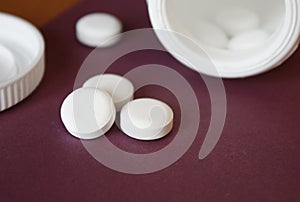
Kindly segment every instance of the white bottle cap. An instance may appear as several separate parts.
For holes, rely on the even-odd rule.
[[[4,13],[0,13],[0,25],[1,29],[0,34],[0,112],[15,105],[30,95],[39,84],[43,76],[44,72],[44,39],[38,30],[32,25],[26,21],[17,17]]]
[[[13,54],[9,49],[4,46],[0,44],[0,81],[5,82],[3,81],[8,80],[15,76],[18,72],[18,66],[17,66],[15,58]]]
[[[97,138],[103,135],[111,128],[114,123],[116,115],[115,107],[111,98],[109,94],[104,91],[99,90],[95,88],[80,88],[71,93],[64,101],[61,107],[61,118],[67,130],[74,136],[81,139],[92,139]]]
[[[121,127],[122,131],[130,137],[140,140],[154,140],[162,138],[169,134],[173,127],[173,119],[174,117],[172,109],[166,104],[160,101],[154,99],[144,98],[142,99],[138,99],[130,102],[126,105],[123,108],[120,115],[120,119]]]
[[[117,112],[121,111],[122,107],[132,100],[134,95],[134,87],[132,83],[127,79],[118,75],[108,74],[101,74],[103,75],[98,75],[91,78],[87,81],[84,83],[83,87],[88,87],[97,88],[104,91],[108,92],[111,96],[116,107]]]
[[[81,17],[83,18],[79,19],[76,25],[76,31],[77,39],[83,44],[87,46],[94,47],[106,47],[111,46],[118,42],[120,38],[117,36],[122,30],[122,25],[119,19],[118,20],[115,16],[105,13],[94,13]]]

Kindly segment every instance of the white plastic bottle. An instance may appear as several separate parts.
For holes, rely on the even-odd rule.
[[[299,45],[300,25],[300,0],[246,0],[242,1],[238,0],[184,0],[148,0],[148,8],[151,21],[154,29],[159,30],[167,30],[168,33],[161,34],[161,31],[155,31],[158,37],[167,50],[171,52],[175,58],[187,66],[201,73],[212,76],[226,78],[240,78],[247,77],[263,73],[277,67],[290,57],[295,51]],[[201,20],[213,20],[227,6],[239,7],[252,12],[258,16],[260,21],[258,26],[269,35],[268,39],[260,46],[246,50],[221,49],[217,47],[209,46],[202,44],[193,45],[187,38],[192,39],[193,33],[193,27]],[[181,33],[187,37],[184,39],[176,33]],[[253,19],[248,17],[244,19]]]

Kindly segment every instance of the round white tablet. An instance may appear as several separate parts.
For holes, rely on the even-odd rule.
[[[134,96],[134,87],[132,83],[127,79],[121,76],[112,74],[102,74],[100,75],[94,76],[84,83],[83,87],[88,87],[95,88],[106,91],[107,92],[111,95],[113,101],[116,107],[117,112],[121,111],[122,107],[132,100]]]
[[[121,130],[130,137],[140,140],[154,140],[162,138],[169,134],[173,127],[173,119],[174,117],[172,109],[166,104],[160,101],[154,99],[145,98],[141,99],[138,99],[130,102],[126,105],[123,108],[120,115],[120,120]]]
[[[263,30],[258,30],[253,30],[246,32],[240,34],[232,38],[229,44],[229,49],[235,51],[246,50],[254,48],[261,46],[266,42],[269,37],[269,35]]]
[[[119,41],[120,37],[116,36],[121,33],[122,29],[122,25],[119,19],[118,20],[115,16],[105,13],[93,13],[85,16],[80,19],[79,20],[76,25],[76,34],[79,41],[83,44],[92,47],[106,47],[114,45],[115,43]]]
[[[226,35],[226,34],[221,28],[214,24],[207,21],[203,21],[203,20],[196,23],[193,34],[194,37],[197,42],[218,48],[227,48],[229,39],[228,38]]]
[[[67,130],[74,136],[81,139],[92,139],[97,138],[103,135],[111,128],[114,123],[116,114],[114,105],[112,100],[109,94],[104,91],[99,90],[94,88],[82,88],[76,90],[69,95],[64,101],[61,108],[61,118]]]
[[[229,7],[222,9],[216,17],[216,21],[219,26],[223,28],[226,33],[230,36],[234,36],[243,32],[259,28],[260,24],[260,20],[258,15],[254,12],[245,8],[234,6],[233,7]]]

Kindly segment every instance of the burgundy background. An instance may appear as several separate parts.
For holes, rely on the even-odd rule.
[[[61,123],[59,114],[60,106],[64,98],[72,89],[78,69],[91,50],[78,44],[74,35],[74,25],[79,17],[92,11],[105,11],[117,15],[124,23],[127,30],[150,27],[145,0],[85,0],[41,28],[46,40],[47,48],[47,68],[43,82],[34,94],[18,105],[0,114],[0,201],[120,201],[229,201],[296,202],[300,200],[300,139],[299,135],[300,119],[300,82],[299,75],[300,49],[285,64],[273,71],[256,77],[240,80],[224,80],[228,102],[228,113],[224,132],[215,150],[203,161],[198,160],[198,153],[209,125],[210,107],[207,91],[200,75],[184,67],[167,54],[154,52],[132,54],[114,64],[115,68],[112,72],[121,73],[137,65],[150,62],[167,65],[180,72],[193,86],[198,95],[201,112],[201,124],[197,138],[187,153],[178,161],[170,167],[159,172],[146,175],[129,175],[116,172],[105,167],[92,158],[79,141],[68,134]],[[121,148],[138,153],[150,152],[160,148],[173,139],[172,134],[164,140],[146,143],[127,138],[115,127],[111,130],[110,139]],[[174,107],[178,119],[178,105],[172,94],[163,89],[149,86],[137,92],[137,97],[150,96],[163,99]]]

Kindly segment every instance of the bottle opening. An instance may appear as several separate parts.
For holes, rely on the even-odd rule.
[[[264,72],[279,65],[287,56],[295,46],[299,33],[295,31],[295,27],[299,27],[299,22],[297,22],[297,0],[267,0],[263,1],[257,0],[174,0],[170,1],[162,0],[156,0],[160,13],[151,15],[151,7],[150,12],[151,20],[154,28],[160,28],[174,31],[183,35],[190,39],[198,46],[209,56],[216,67],[220,75],[212,75],[215,76],[233,78],[250,76]],[[191,59],[197,64],[197,70],[201,72],[203,62],[201,60],[202,57],[198,49],[186,42],[186,40],[178,39],[175,44],[183,50],[187,51],[192,55],[198,56]],[[166,46],[168,46],[167,41],[161,41]],[[153,15],[159,15],[159,18],[154,18]],[[205,73],[211,75],[210,73],[204,72]]]

